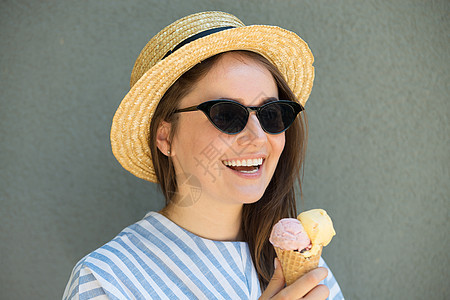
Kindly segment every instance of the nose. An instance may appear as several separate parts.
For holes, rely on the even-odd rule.
[[[267,140],[267,137],[265,132],[262,128],[260,123],[255,113],[255,112],[250,113],[248,121],[245,127],[238,135],[238,143],[241,145],[248,145],[253,144],[259,146]]]

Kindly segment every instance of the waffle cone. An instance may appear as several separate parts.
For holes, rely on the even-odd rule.
[[[274,246],[277,256],[281,263],[285,280],[287,285],[291,284],[300,277],[306,273],[318,267],[319,262],[322,250],[322,246],[317,254],[310,257],[304,257],[300,252],[291,250],[284,250]]]

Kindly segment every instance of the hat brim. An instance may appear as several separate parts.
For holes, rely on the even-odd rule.
[[[260,25],[253,25],[230,29],[215,33],[196,40],[182,47],[150,68],[134,85],[121,102],[114,116],[111,131],[111,144],[113,153],[124,168],[139,178],[152,182],[157,182],[153,166],[149,142],[148,141],[151,119],[161,98],[173,83],[184,73],[205,59],[220,53],[235,50],[246,50],[258,53],[270,61],[282,74],[300,104],[304,106],[311,92],[314,78],[313,56],[308,46],[299,36],[292,32],[276,26]]]

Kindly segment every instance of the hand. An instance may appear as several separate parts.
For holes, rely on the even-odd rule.
[[[260,300],[271,299],[302,299],[313,300],[326,299],[329,295],[329,289],[324,285],[318,285],[320,281],[326,278],[328,273],[327,269],[322,267],[315,269],[307,273],[298,279],[288,287],[285,287],[285,280],[282,271],[281,264],[277,257],[275,260],[275,271],[266,289],[260,298]]]

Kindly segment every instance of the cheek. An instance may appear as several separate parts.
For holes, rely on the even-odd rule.
[[[188,160],[196,161],[193,158],[199,159],[204,156],[221,155],[225,150],[226,142],[226,137],[222,137],[220,132],[207,120],[206,120],[200,116],[192,116],[189,118],[185,118],[179,122],[176,134],[173,139],[172,145],[178,150],[176,153],[180,158],[184,157]]]
[[[272,136],[271,139],[272,151],[278,155],[278,157],[280,156],[284,148],[285,144],[285,133],[283,132],[284,133],[274,136]]]

